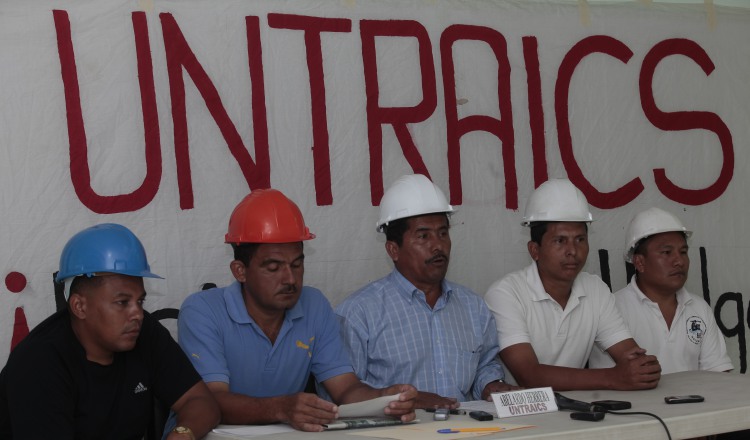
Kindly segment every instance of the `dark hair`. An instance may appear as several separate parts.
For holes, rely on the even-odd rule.
[[[261,243],[243,243],[237,244],[233,243],[231,244],[234,254],[234,259],[242,262],[246,266],[248,266],[251,259],[259,247]]]
[[[404,233],[408,230],[409,226],[408,218],[402,218],[395,220],[391,221],[388,223],[383,225],[383,230],[386,236],[386,240],[394,242],[400,247],[403,242],[403,237]]]
[[[530,234],[531,240],[539,245],[543,244],[542,243],[542,238],[547,231],[549,223],[559,223],[561,222],[543,221],[538,222],[530,222]],[[588,231],[588,223],[584,222],[583,223],[586,231]]]
[[[85,275],[75,276],[72,281],[70,287],[70,294],[67,300],[69,300],[73,293],[82,294],[93,289],[100,287],[104,281],[104,277],[100,276],[94,276],[90,277]]]
[[[546,233],[548,224],[550,222],[532,222],[530,225],[530,240],[541,246],[542,236]]]
[[[635,244],[633,254],[634,255],[638,254],[639,255],[645,255],[648,241],[654,236],[653,235],[649,236],[648,236],[641,239]]]
[[[447,225],[450,227],[450,222],[448,214],[438,212],[403,218],[391,221],[389,223],[382,226],[383,230],[386,235],[386,240],[395,242],[400,247],[403,242],[403,236],[410,226],[409,220],[419,217],[430,215],[441,214],[445,215]]]

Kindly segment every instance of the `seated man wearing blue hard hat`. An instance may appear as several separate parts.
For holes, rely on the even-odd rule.
[[[72,237],[63,249],[57,281],[64,282],[68,307],[43,321],[14,349],[0,375],[0,439],[142,439],[154,412],[154,396],[176,411],[178,428],[170,434],[169,439],[193,439],[205,436],[219,421],[219,411],[215,400],[169,332],[142,308],[146,296],[142,277],[161,278],[151,272],[142,244],[130,230],[118,224],[101,224],[84,230]]]
[[[382,414],[406,421],[414,420],[414,407],[417,391],[410,385],[395,385],[378,389],[364,384],[356,377],[339,334],[338,322],[328,301],[319,290],[303,285],[304,265],[303,241],[313,239],[298,207],[279,191],[272,189],[255,190],[238,204],[231,215],[225,241],[233,246],[234,257],[229,267],[236,281],[229,286],[202,291],[189,296],[181,307],[178,324],[179,342],[218,401],[222,414],[222,424],[266,424],[282,422],[302,431],[321,431],[339,415],[337,404],[347,404],[385,396],[394,396],[382,410]],[[304,391],[311,372],[332,397],[335,404]]]

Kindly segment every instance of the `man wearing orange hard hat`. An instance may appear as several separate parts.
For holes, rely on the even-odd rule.
[[[225,242],[231,244],[235,256],[229,266],[236,282],[226,287],[198,292],[188,297],[181,308],[178,325],[179,342],[219,403],[224,424],[265,424],[282,422],[302,431],[321,431],[338,417],[338,404],[352,403],[384,396],[395,395],[383,412],[404,422],[413,420],[417,390],[409,385],[396,385],[378,390],[362,383],[355,375],[346,351],[340,339],[338,322],[327,299],[319,290],[303,285],[304,265],[303,241],[315,238],[306,225],[298,207],[278,190],[254,190],[238,204],[231,215]],[[304,392],[310,373],[324,387],[336,404]]]

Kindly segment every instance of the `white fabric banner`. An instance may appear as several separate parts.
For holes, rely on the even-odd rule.
[[[153,271],[167,279],[147,281],[147,310],[178,309],[183,299],[206,283],[229,284],[231,249],[222,242],[231,210],[252,188],[275,187],[298,203],[316,239],[305,243],[307,284],[322,289],[334,305],[361,286],[388,273],[392,267],[375,226],[381,192],[400,175],[416,171],[430,175],[460,211],[452,219],[453,247],[449,278],[482,294],[493,281],[528,264],[527,232],[519,222],[530,192],[549,177],[568,177],[588,196],[596,220],[590,228],[591,249],[586,270],[602,275],[615,291],[627,283],[622,254],[627,223],[636,212],[655,205],[677,214],[693,232],[688,290],[710,299],[725,333],[736,372],[746,370],[750,274],[750,235],[747,231],[750,135],[750,11],[743,9],[634,2],[609,4],[518,1],[219,1],[196,0],[119,2],[9,0],[0,5],[1,194],[0,253],[0,365],[15,341],[56,309],[52,280],[63,245],[75,232],[97,223],[116,222],[131,228],[144,242]]]

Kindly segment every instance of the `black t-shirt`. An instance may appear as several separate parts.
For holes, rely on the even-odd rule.
[[[113,364],[105,366],[88,361],[83,348],[73,333],[68,311],[64,310],[53,315],[41,323],[14,349],[0,375],[0,439],[142,439],[146,431],[149,419],[153,412],[153,396],[169,407],[201,379],[188,359],[166,329],[146,312],[135,348],[128,352],[115,353]]]

